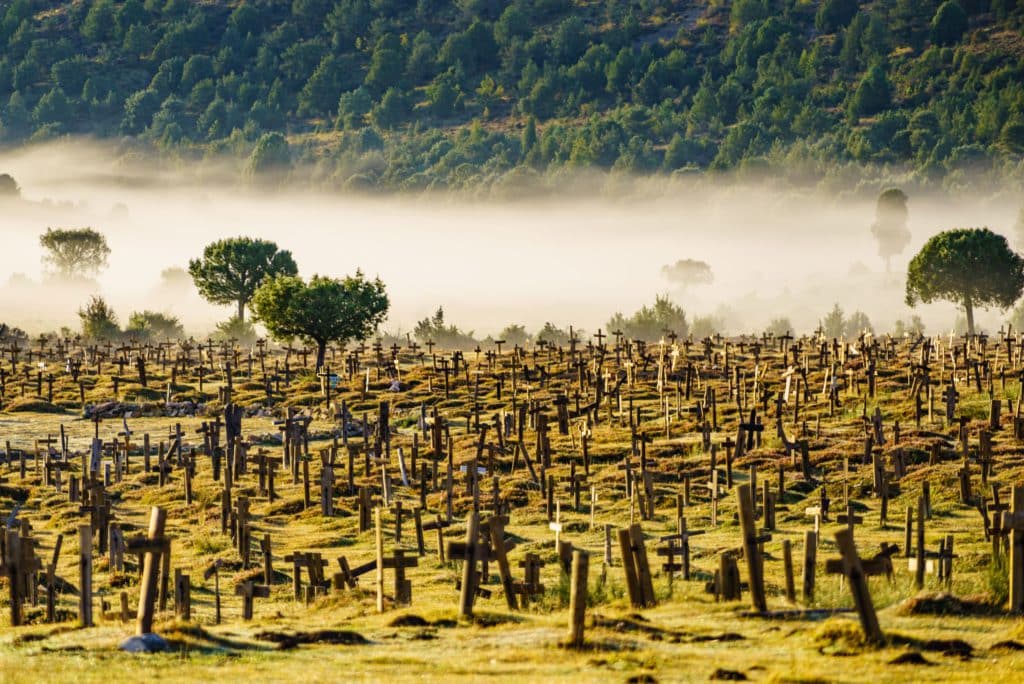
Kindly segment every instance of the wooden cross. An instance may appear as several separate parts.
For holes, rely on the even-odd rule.
[[[656,600],[644,542],[643,532],[640,524],[635,524],[626,529],[619,529],[618,538],[623,560],[623,567],[631,603],[635,608],[650,607],[656,605]]]
[[[756,413],[756,408],[751,409],[748,422],[738,425],[746,436],[746,450],[753,450],[755,443],[755,434],[757,439],[758,447],[760,444],[760,434],[764,431],[764,426],[758,419]]]
[[[142,543],[129,544],[128,549],[137,552],[144,552],[143,572],[140,597],[138,608],[136,633],[140,635],[152,633],[153,620],[158,588],[159,565],[161,558],[167,551],[167,541],[164,537],[166,518],[166,511],[162,508],[155,506],[151,510],[148,532]]]
[[[667,544],[656,548],[657,555],[667,557],[666,562],[662,565],[662,569],[669,573],[670,580],[674,572],[682,572],[684,580],[690,580],[690,550],[689,541],[691,537],[703,534],[706,531],[687,531],[685,519],[680,519],[679,523],[681,528],[680,533],[664,536],[659,539]],[[674,561],[676,556],[681,557],[681,564]]]
[[[215,624],[221,624],[221,597],[219,579],[219,571],[223,564],[223,560],[217,558],[204,572],[203,579],[208,580],[212,575],[214,578],[215,607]]]
[[[945,417],[948,422],[953,422],[955,411],[959,394],[953,384],[949,384],[943,392],[942,396],[945,406]]]
[[[253,606],[255,598],[269,598],[270,594],[270,587],[263,585],[256,585],[253,581],[249,580],[236,586],[234,595],[242,597],[242,618],[247,621],[252,619],[253,615]]]
[[[473,613],[473,603],[479,587],[479,575],[477,565],[480,561],[485,561],[489,555],[487,545],[479,539],[480,526],[478,513],[472,512],[468,516],[465,541],[461,543],[450,542],[448,546],[448,555],[450,559],[463,561],[460,597],[459,617],[471,618]]]
[[[879,645],[884,644],[884,636],[880,628],[874,606],[871,599],[862,562],[858,555],[852,533],[849,529],[841,529],[834,534],[841,556],[843,574],[847,578],[864,635],[868,642]]]
[[[522,597],[522,603],[526,604],[534,597],[544,593],[544,586],[540,581],[540,575],[541,569],[545,564],[537,553],[527,553],[524,559],[519,562],[519,567],[524,568],[524,581],[513,583],[513,588],[516,595]]]
[[[761,545],[765,542],[771,540],[771,535],[758,535],[755,525],[754,510],[754,504],[749,483],[737,486],[737,496],[739,507],[739,515],[743,536],[744,555],[748,566],[748,576],[751,595],[754,610],[761,613],[767,612],[767,608],[763,578],[763,562],[761,550]]]
[[[879,552],[869,559],[860,559],[862,572],[866,576],[885,576],[891,580],[893,576],[893,568],[892,557],[899,551],[898,546],[883,543]],[[843,558],[826,559],[825,570],[826,574],[836,574],[845,575],[845,567]]]
[[[859,516],[854,513],[853,502],[848,502],[847,505],[845,514],[840,514],[836,517],[836,521],[841,524],[846,524],[852,535],[853,534],[855,526],[864,522],[863,516]]]
[[[443,536],[444,530],[450,526],[450,522],[444,519],[441,515],[437,515],[434,521],[422,524],[422,531],[436,531],[438,550],[438,558],[439,562],[445,562],[446,549]],[[419,512],[417,509],[416,514],[418,520],[419,518]]]
[[[79,507],[79,513],[90,513],[90,523],[93,529],[99,532],[98,542],[99,541],[98,551],[102,554],[107,553],[108,530],[111,514],[111,503],[104,490],[102,483],[96,482],[88,487],[90,505]]]
[[[394,594],[396,604],[405,605],[412,603],[412,594],[411,581],[406,578],[404,569],[418,566],[418,560],[417,556],[407,556],[405,550],[399,548],[394,550],[392,556],[383,558],[383,568],[394,570]]]
[[[323,570],[328,565],[328,561],[322,558],[321,554],[317,552],[297,552],[284,557],[285,561],[293,564],[293,590],[295,600],[303,600],[303,589],[301,579],[302,568],[306,569],[309,581],[308,587],[314,594],[323,592],[330,586],[324,579]]]
[[[559,548],[560,534],[563,530],[563,526],[560,517],[560,502],[556,502],[556,512],[554,521],[549,523],[549,529],[555,533],[555,548]]]
[[[1012,495],[1012,506],[1011,511],[1002,513],[1001,526],[1003,530],[1008,530],[1010,535],[1009,594],[1009,609],[1016,613],[1024,612],[1024,487],[1015,485]]]

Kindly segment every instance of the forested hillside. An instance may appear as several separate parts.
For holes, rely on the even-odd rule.
[[[971,172],[1020,177],[1024,144],[1024,3],[1017,0],[750,0],[697,2],[686,0],[316,0],[227,2],[171,0],[81,1],[12,0],[0,8],[0,140],[7,147],[74,134],[115,140],[125,147],[188,159],[226,154],[242,161],[249,174],[303,167],[317,180],[339,187],[406,189],[511,184],[582,167],[645,174],[728,168],[754,174],[777,168],[814,177],[830,166],[877,164],[912,173],[923,182],[950,182]]]

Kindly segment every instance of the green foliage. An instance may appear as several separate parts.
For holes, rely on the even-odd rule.
[[[20,328],[0,322],[0,343],[9,344],[16,342],[20,344],[28,340],[28,334]]]
[[[38,125],[56,124],[61,125],[69,121],[71,114],[71,106],[69,100],[61,88],[56,87],[40,98],[32,113],[33,121]]]
[[[413,336],[422,343],[433,342],[443,348],[460,349],[468,349],[475,346],[476,342],[472,331],[464,332],[455,325],[446,323],[443,307],[439,307],[433,315],[418,321],[413,330]]]
[[[377,105],[373,107],[370,113],[370,118],[373,123],[380,128],[385,129],[395,128],[404,122],[408,118],[411,108],[407,97],[398,88],[389,88]]]
[[[857,118],[874,115],[888,107],[891,101],[891,88],[886,73],[879,64],[871,67],[859,83],[850,100],[849,107],[850,116]]]
[[[293,276],[297,274],[297,267],[289,251],[279,249],[276,243],[259,239],[239,237],[219,240],[206,246],[202,258],[189,261],[189,273],[201,295],[215,304],[237,304],[237,317],[243,321],[245,308],[265,279],[281,275]]]
[[[114,27],[114,6],[112,0],[98,0],[90,4],[90,8],[81,29],[82,36],[93,42],[101,42],[111,37]]]
[[[121,130],[128,134],[139,134],[148,127],[153,117],[159,109],[161,103],[159,93],[155,90],[146,88],[133,94],[124,102],[124,113],[121,123]]]
[[[531,32],[531,24],[529,12],[525,2],[516,1],[510,4],[504,9],[499,19],[495,22],[493,30],[495,38],[500,45],[508,45],[515,39],[523,39],[528,38]]]
[[[827,338],[831,338],[835,339],[843,336],[846,330],[846,321],[844,313],[837,302],[833,308],[821,321],[819,327],[823,335]]]
[[[725,325],[723,320],[713,315],[707,315],[703,316],[695,316],[691,328],[690,333],[694,339],[701,340],[724,332]]]
[[[525,326],[517,324],[509,324],[499,333],[496,339],[503,340],[509,345],[513,347],[517,345],[521,347],[525,346],[530,339],[529,335],[526,331]]]
[[[961,228],[943,232],[931,237],[909,264],[906,285],[906,302],[909,306],[940,300],[952,301],[964,307],[969,333],[974,334],[974,306],[1008,308],[1019,298],[1024,287],[1024,260],[1010,249],[1005,238],[985,228]]]
[[[449,117],[461,110],[463,105],[462,93],[453,68],[437,76],[431,84],[426,88],[427,102],[430,113],[439,118]]]
[[[917,338],[925,333],[925,326],[919,315],[913,315],[907,320],[900,319],[896,321],[892,333],[894,337],[898,338],[906,336]]]
[[[368,338],[385,318],[389,307],[389,302],[383,282],[379,279],[369,280],[358,270],[355,275],[337,279],[314,275],[307,283],[295,275],[281,275],[267,280],[253,296],[253,307],[256,317],[276,339],[299,338],[318,345],[317,369],[323,367],[326,345],[331,342],[345,343]]]
[[[604,325],[608,331],[620,330],[628,338],[649,341],[657,341],[665,337],[671,331],[684,338],[689,334],[689,327],[684,310],[671,301],[667,295],[657,295],[653,306],[644,306],[628,317],[618,312]]]
[[[730,12],[730,29],[734,32],[758,20],[762,20],[769,16],[770,9],[766,0],[733,0]]]
[[[107,259],[111,251],[104,236],[91,228],[70,229],[48,228],[39,240],[41,246],[45,251],[43,262],[59,277],[69,279],[94,276],[107,266]]]
[[[548,343],[554,345],[559,346],[568,344],[570,337],[568,331],[558,327],[550,322],[546,322],[536,334],[534,338],[538,341],[543,340]]]
[[[663,266],[661,270],[663,276],[674,284],[682,288],[698,285],[713,283],[714,277],[710,265],[703,261],[692,259],[682,259],[670,265]]]
[[[69,134],[124,140],[134,153],[151,151],[186,163],[225,152],[238,155],[246,174],[272,184],[288,175],[292,156],[321,161],[325,179],[354,179],[352,185],[398,189],[488,184],[500,189],[560,173],[562,166],[602,168],[635,174],[733,168],[748,176],[795,168],[788,161],[883,165],[926,182],[981,177],[965,170],[1015,175],[1024,145],[1024,66],[994,35],[1017,35],[1021,20],[1020,4],[1005,0],[916,0],[787,2],[760,0],[667,5],[662,2],[575,4],[559,0],[496,2],[477,0],[437,3],[426,0],[296,0],[290,2],[190,3],[185,0],[143,0],[39,3],[17,0],[0,9],[0,141],[9,146]],[[369,123],[384,133],[380,145],[367,150],[318,133],[361,129]],[[485,140],[471,134],[475,120],[489,122]],[[696,18],[676,32],[670,15]]]
[[[13,177],[10,174],[4,173],[0,175],[0,201],[10,199],[16,199],[20,197],[21,189]]]
[[[174,266],[162,270],[160,274],[160,286],[166,290],[177,291],[183,291],[189,288],[192,284],[192,280],[187,270],[180,267]]]
[[[878,243],[878,253],[885,261],[888,272],[892,257],[901,254],[911,240],[911,234],[907,224],[908,218],[907,195],[895,187],[882,192],[877,201],[875,221],[871,228],[872,234]]]
[[[956,0],[947,0],[937,10],[931,23],[931,39],[934,44],[945,46],[952,45],[960,41],[968,26],[968,18],[966,13]]]
[[[998,606],[1005,605],[1009,598],[1009,566],[1007,554],[992,554],[986,569],[985,578],[987,582],[989,595],[992,604]]]
[[[823,0],[815,17],[815,25],[818,30],[827,33],[833,33],[847,26],[857,13],[858,9],[858,0]]]
[[[76,96],[81,93],[88,75],[88,70],[91,64],[86,58],[80,55],[56,62],[51,68],[52,79],[56,86],[63,92]]]
[[[79,309],[78,314],[81,324],[82,335],[87,339],[94,341],[108,341],[117,339],[121,334],[116,315],[103,298],[94,294],[85,305]]]
[[[247,162],[246,169],[247,174],[251,177],[275,178],[287,172],[291,165],[290,153],[287,141],[280,132],[264,133],[257,142]]]
[[[140,312],[134,312],[130,315],[128,323],[125,329],[125,333],[142,341],[163,341],[180,339],[184,337],[184,329],[179,319],[173,316],[148,310]]]
[[[873,333],[874,330],[869,318],[864,312],[857,310],[844,321],[843,335],[849,339],[854,339],[863,333]]]
[[[1024,300],[1016,305],[1010,313],[1009,317],[1006,319],[1006,323],[1011,326],[1011,330],[1017,332],[1024,331]]]
[[[1000,145],[1007,151],[1017,154],[1024,152],[1024,120],[1018,119],[1006,121],[1000,133],[999,140]]]
[[[782,336],[793,333],[794,329],[790,320],[786,317],[773,318],[766,328],[766,332],[776,336]]]
[[[368,91],[362,87],[345,93],[340,96],[335,123],[335,128],[342,129],[358,128],[364,125],[366,116],[370,113],[373,106],[373,102]]]
[[[438,63],[442,68],[457,67],[467,74],[474,74],[493,65],[497,51],[497,46],[492,29],[480,21],[476,19],[464,32],[450,34],[442,46],[438,54]]]
[[[389,35],[379,41],[372,55],[370,67],[365,80],[366,87],[375,93],[382,93],[389,89],[400,85],[405,65],[398,41],[394,37]]]
[[[251,322],[235,315],[224,321],[216,324],[215,329],[211,337],[214,341],[221,342],[229,342],[233,341],[244,346],[252,346],[256,341],[258,337],[256,330]]]

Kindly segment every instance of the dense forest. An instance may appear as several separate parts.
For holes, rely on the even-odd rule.
[[[583,168],[646,174],[733,170],[741,174],[780,173],[812,182],[835,167],[877,165],[924,183],[955,184],[974,176],[1021,178],[1024,146],[1024,3],[1019,0],[709,0],[512,0],[271,0],[187,2],[183,0],[72,1],[14,0],[0,4],[0,144],[8,147],[72,135],[115,141],[126,152],[177,159],[232,158],[250,176],[275,178],[301,167],[313,181],[341,188],[411,189],[516,186]]]

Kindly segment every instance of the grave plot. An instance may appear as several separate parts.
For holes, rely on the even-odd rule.
[[[133,662],[116,649],[173,650],[176,670],[159,658],[150,661],[161,676],[185,678],[218,659],[226,677],[295,678],[299,659],[313,678],[343,671],[378,678],[471,676],[707,678],[722,668],[754,678],[789,675],[797,657],[802,678],[915,679],[910,661],[930,663],[928,677],[970,678],[981,653],[990,671],[1010,673],[1024,663],[1024,444],[1022,339],[1006,330],[997,339],[861,337],[849,340],[763,335],[644,343],[610,330],[585,338],[574,330],[567,343],[444,351],[432,343],[386,346],[379,342],[331,348],[319,373],[305,347],[203,342],[85,346],[75,340],[34,340],[0,349],[0,396],[6,433],[0,436],[0,604],[0,666],[19,660],[26,678],[57,671],[80,649],[103,652],[104,677],[127,676]],[[418,664],[407,675],[387,669],[387,659]],[[318,649],[312,663],[294,650]]]

